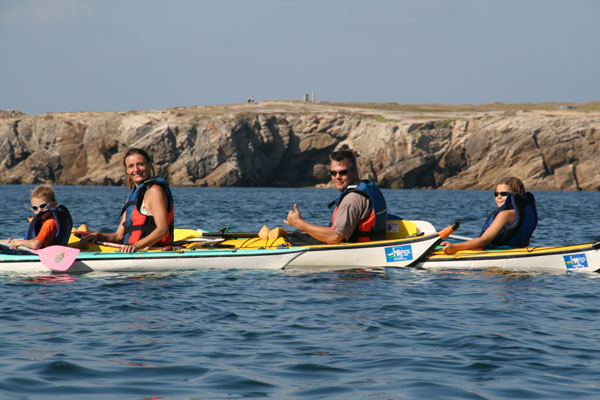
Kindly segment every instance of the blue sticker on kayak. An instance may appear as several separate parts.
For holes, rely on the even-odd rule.
[[[583,253],[581,254],[575,254],[571,255],[563,256],[565,264],[567,269],[586,268],[588,267],[588,262],[585,254]]]
[[[386,258],[386,262],[408,261],[413,260],[412,248],[411,245],[404,245],[400,246],[387,247],[385,248]]]

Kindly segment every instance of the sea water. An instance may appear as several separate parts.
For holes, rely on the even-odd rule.
[[[256,398],[291,399],[533,399],[600,398],[600,281],[597,274],[524,274],[477,271],[466,272],[446,271],[438,272],[390,268],[384,271],[308,272],[217,270],[145,274],[81,275],[0,275],[0,399],[239,399]],[[337,195],[333,189],[229,188],[174,188],[176,227],[214,229],[230,226],[233,231],[258,231],[262,225],[279,227],[295,202],[306,220],[325,225],[331,214],[325,205]],[[458,219],[462,224],[457,234],[476,237],[486,216],[495,206],[491,191],[384,190],[390,211],[406,219],[425,219],[440,228]],[[598,241],[600,192],[535,192],[540,220],[532,246]],[[120,187],[56,186],[57,198],[70,209],[76,226],[85,222],[91,230],[115,231],[127,189]],[[32,186],[0,185],[5,214],[0,219],[0,238],[22,237],[30,213],[28,199]]]

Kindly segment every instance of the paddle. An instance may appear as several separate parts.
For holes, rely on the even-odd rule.
[[[117,243],[101,241],[97,240],[95,244],[107,247],[116,248],[120,249],[125,245]],[[173,250],[173,246],[167,246],[163,247],[149,247],[141,249],[137,251],[154,250],[160,250],[169,251]],[[80,231],[76,231],[73,233],[76,237],[81,238],[89,235],[89,232]],[[202,241],[209,241],[205,240],[199,239]]]
[[[450,239],[452,239],[464,241],[472,240],[474,238],[468,237],[463,236],[455,235],[452,234],[447,237]]]
[[[249,238],[258,237],[258,232],[223,232],[219,231],[217,232],[202,232],[202,237],[210,237],[231,238]]]
[[[192,229],[175,229],[175,241],[178,242],[184,240],[190,240],[193,238],[203,238],[201,237],[230,239],[237,238],[253,238],[259,236],[258,232],[226,232],[221,230],[214,232],[201,231],[197,231]]]
[[[438,232],[438,234],[442,240],[447,238],[451,236],[455,230],[457,230],[460,225],[460,224],[457,220],[450,225]]]
[[[152,247],[148,247],[141,249],[136,250],[139,251],[158,250],[165,251],[173,251],[175,247],[171,246],[157,247],[150,246]],[[122,249],[121,248],[125,245],[117,243],[100,241],[98,241],[94,242],[99,245],[109,247]]]
[[[35,250],[22,246],[17,247],[18,250],[26,251],[39,256],[42,264],[50,269],[54,271],[67,271],[75,261],[80,251],[81,250],[65,246],[53,245],[47,247]],[[4,241],[0,241],[0,246],[11,248],[10,244]]]

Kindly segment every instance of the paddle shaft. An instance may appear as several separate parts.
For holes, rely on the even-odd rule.
[[[102,246],[116,248],[122,248],[123,244],[116,243],[112,242],[96,241],[95,243]],[[173,246],[166,246],[162,247],[149,247],[142,249],[138,249],[137,251],[158,250],[168,251],[172,251],[173,250]]]
[[[14,249],[19,250],[20,250],[28,252],[32,254],[38,254],[33,250],[24,246],[18,246]],[[13,249],[13,246],[8,243],[4,241],[0,241],[0,246],[5,247],[11,249]]]
[[[449,239],[452,239],[466,241],[471,240],[474,238],[468,237],[457,235],[453,235],[453,234],[448,236]]]
[[[23,246],[18,246],[14,248],[14,249],[27,252],[35,255],[39,255],[36,251],[36,250]],[[7,248],[12,249],[13,249],[13,246],[8,243],[4,241],[0,241],[0,245]]]
[[[201,234],[202,237],[210,237],[231,238],[249,238],[258,237],[258,232],[207,232],[203,231]]]

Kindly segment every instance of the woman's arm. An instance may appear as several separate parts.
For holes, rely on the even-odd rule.
[[[83,249],[87,248],[87,243],[95,243],[98,241],[110,242],[115,243],[122,243],[124,237],[125,231],[124,227],[126,216],[124,212],[116,232],[112,233],[91,232],[85,236],[80,240],[79,247]]]
[[[515,218],[515,214],[514,210],[505,210],[498,213],[491,225],[489,226],[481,236],[464,242],[454,243],[445,241],[441,243],[445,254],[453,254],[460,250],[464,250],[482,248],[494,240],[506,225],[514,224]]]

